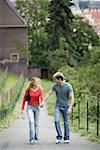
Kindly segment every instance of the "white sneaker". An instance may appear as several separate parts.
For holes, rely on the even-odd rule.
[[[56,139],[56,144],[58,144],[62,141],[60,139]]]
[[[35,142],[33,138],[30,142],[30,144],[34,144]]]
[[[69,140],[64,140],[64,141],[65,144],[69,144],[70,143]]]

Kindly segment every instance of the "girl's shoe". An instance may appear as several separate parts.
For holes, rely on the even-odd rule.
[[[35,142],[33,138],[30,142],[30,144],[34,144]]]
[[[58,144],[62,141],[60,139],[56,139],[56,144]]]

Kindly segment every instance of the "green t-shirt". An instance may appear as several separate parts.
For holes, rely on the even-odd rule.
[[[60,106],[67,107],[65,106],[69,105],[70,99],[70,95],[73,91],[73,89],[71,85],[69,83],[65,82],[64,84],[60,85],[56,83],[52,86],[52,92],[53,90],[56,94],[56,106]]]

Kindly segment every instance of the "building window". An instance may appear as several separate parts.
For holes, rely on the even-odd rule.
[[[17,53],[12,53],[11,52],[10,57],[11,62],[19,62],[19,54]]]

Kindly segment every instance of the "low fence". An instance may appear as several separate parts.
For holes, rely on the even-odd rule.
[[[2,90],[2,88],[6,79],[7,79],[8,71],[7,67],[2,73],[2,70],[0,68],[0,93]]]
[[[92,98],[92,100],[88,100],[87,99],[86,104],[87,105],[83,106],[81,101],[80,100],[79,98],[78,102],[75,107],[73,107],[71,119],[73,126],[74,124],[77,120],[77,124],[76,124],[78,129],[80,130],[82,129],[87,131],[88,132],[93,132],[98,138],[100,135],[99,131],[100,117],[100,93],[98,93],[96,97],[97,98]],[[83,108],[84,106],[84,110]],[[84,111],[81,111],[82,110]]]
[[[13,111],[17,101],[18,101],[20,94],[21,91],[24,85],[25,81],[25,80],[22,74],[19,78],[18,82],[8,91],[1,94],[1,98],[0,102],[1,100],[0,111],[0,120],[1,120],[6,117],[9,113]]]

